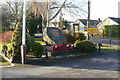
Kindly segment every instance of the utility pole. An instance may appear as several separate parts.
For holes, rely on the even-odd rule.
[[[91,27],[90,26],[90,2],[91,4],[90,0],[88,0],[88,15],[87,24],[87,28]],[[88,41],[89,39],[89,32],[88,34]],[[88,33],[88,28],[87,31]]]
[[[26,41],[26,0],[24,0],[23,11],[23,22],[22,35],[22,39],[21,52],[22,64],[25,64],[26,62],[26,43],[25,45]]]
[[[49,0],[47,0],[47,22],[46,27],[49,27]]]

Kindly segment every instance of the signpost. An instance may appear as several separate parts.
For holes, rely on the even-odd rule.
[[[91,28],[87,28],[88,34],[99,34],[99,29],[97,27],[93,27]]]

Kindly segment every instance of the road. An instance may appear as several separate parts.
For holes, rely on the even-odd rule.
[[[118,64],[120,64],[118,61],[118,52],[116,51],[114,52],[113,52],[105,54],[99,54],[92,56],[84,57],[76,56],[78,57],[56,59],[50,59],[52,60],[46,59],[41,61],[41,59],[39,60],[34,59],[31,63],[31,61],[28,61],[28,63],[24,65],[20,64],[16,64],[16,66],[7,68],[3,68],[2,71],[2,77],[5,78],[118,78]]]
[[[90,37],[90,39],[89,40],[95,43],[101,43],[106,45],[110,45],[110,41],[111,43],[111,45],[114,46],[120,46],[120,40],[116,39],[101,38],[102,37],[98,38],[100,37]]]

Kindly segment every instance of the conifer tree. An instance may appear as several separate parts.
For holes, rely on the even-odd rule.
[[[12,36],[12,41],[11,39],[13,53],[13,63],[14,61],[15,60],[20,60],[21,58],[21,51],[22,37],[22,27],[19,21],[16,25],[16,27]]]

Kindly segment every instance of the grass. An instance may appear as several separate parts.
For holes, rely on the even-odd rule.
[[[42,45],[46,45],[46,43],[42,41],[36,41],[34,42],[38,42]]]
[[[0,66],[12,65],[11,64],[11,63],[6,60],[5,59],[4,57],[0,57]]]
[[[11,65],[9,62],[0,62],[0,66],[4,66]]]
[[[120,50],[117,48],[106,46],[101,46],[101,52],[104,53],[108,53]],[[98,48],[98,47],[97,46],[97,48]]]

